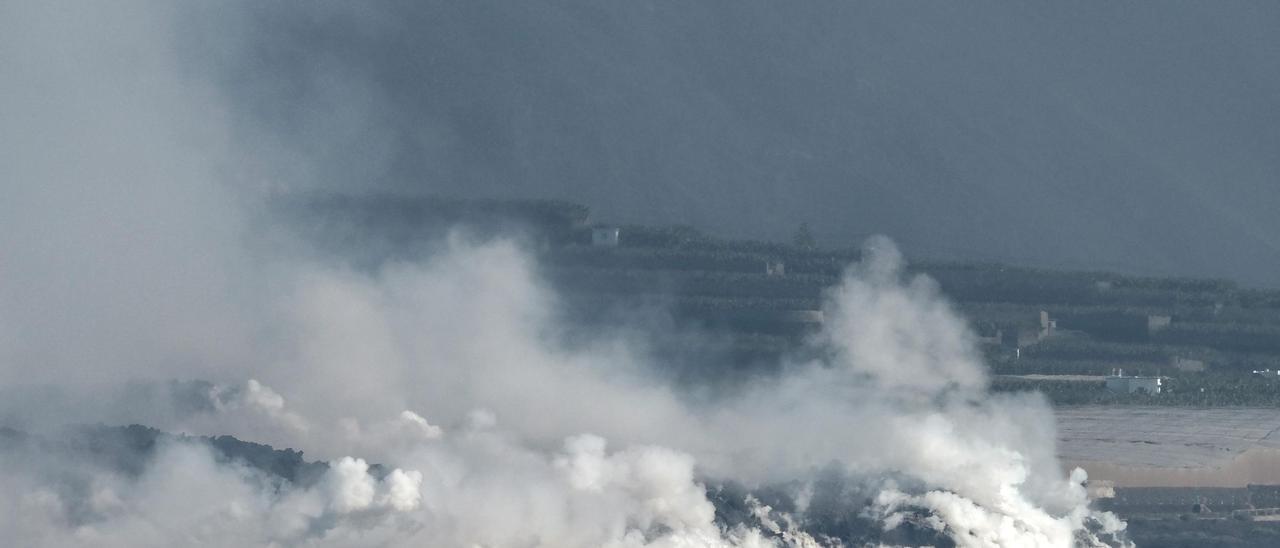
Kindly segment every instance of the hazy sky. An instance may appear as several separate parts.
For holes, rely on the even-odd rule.
[[[851,245],[869,233],[888,233],[913,255],[1000,259],[1056,266],[1232,277],[1248,283],[1275,285],[1280,257],[1280,73],[1280,5],[1262,2],[1165,3],[1157,7],[1119,2],[1048,3],[676,2],[642,0],[621,2],[401,2],[320,5],[302,12],[293,4],[217,6],[191,15],[182,38],[191,69],[206,72],[230,95],[243,142],[269,154],[323,167],[280,174],[346,189],[373,187],[466,196],[556,197],[588,203],[602,220],[692,224],[723,235],[785,239],[805,220],[828,245]]]

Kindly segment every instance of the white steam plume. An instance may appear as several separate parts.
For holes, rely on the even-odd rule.
[[[922,486],[908,494],[887,481],[872,510],[892,526],[914,511],[931,516],[919,522],[961,542],[982,546],[1102,544],[1087,528],[1117,527],[1109,517],[1089,512],[1080,476],[1064,477],[1053,456],[1052,413],[1039,397],[990,395],[964,326],[925,279],[902,280],[897,255],[873,253],[832,291],[828,310],[835,326],[817,342],[835,347],[832,361],[790,365],[786,373],[719,402],[687,404],[658,382],[644,377],[635,358],[618,341],[572,349],[560,348],[546,332],[553,297],[537,282],[528,262],[508,243],[474,247],[456,243],[452,252],[421,266],[398,266],[373,276],[309,270],[290,302],[302,308],[289,358],[263,372],[279,378],[321,372],[325,378],[289,384],[288,398],[254,380],[234,389],[215,388],[214,425],[251,439],[299,447],[336,459],[322,490],[292,504],[311,509],[299,515],[274,508],[262,514],[293,525],[257,524],[253,530],[289,530],[291,535],[266,540],[309,538],[359,544],[371,538],[408,546],[428,538],[449,540],[435,545],[519,546],[535,537],[556,546],[667,545],[717,546],[744,543],[800,542],[802,531],[787,537],[747,528],[725,528],[714,521],[714,509],[695,473],[754,484],[807,478],[819,467],[836,460],[853,477],[903,477]],[[399,467],[379,486],[353,451]],[[884,374],[898,360],[936,378],[922,381]],[[239,414],[305,423],[306,428],[263,428],[272,421],[227,422]],[[349,516],[353,528],[325,524],[335,516]],[[618,453],[606,452],[606,438],[621,444]],[[944,343],[920,343],[934,330]],[[476,423],[476,407],[488,408],[487,419]],[[422,417],[443,417],[447,430]],[[564,450],[541,449],[561,439]],[[341,357],[327,366],[328,349]]]
[[[705,482],[731,479],[751,487],[789,481],[810,482],[824,466],[867,481],[878,493],[867,515],[888,525],[912,521],[968,546],[1059,546],[1102,543],[1124,524],[1089,510],[1079,474],[1064,475],[1055,456],[1052,412],[1039,396],[992,396],[971,334],[927,278],[903,279],[901,257],[881,239],[828,297],[829,326],[813,344],[827,351],[825,360],[786,364],[777,377],[759,380],[726,397],[693,403],[660,377],[627,340],[606,337],[570,346],[559,343],[556,297],[538,277],[536,265],[511,242],[453,242],[431,259],[360,272],[312,259],[301,248],[251,239],[253,206],[266,192],[245,169],[265,159],[237,157],[227,143],[221,101],[172,56],[170,12],[163,4],[84,5],[85,13],[37,4],[0,6],[0,70],[19,85],[0,88],[0,154],[0,380],[5,394],[38,394],[1,414],[43,432],[68,423],[125,418],[179,432],[223,434],[300,450],[331,462],[319,483],[291,485],[244,465],[220,461],[198,442],[166,444],[133,475],[101,465],[92,453],[49,459],[36,452],[0,451],[0,528],[14,544],[30,546],[310,545],[315,546],[811,546],[822,541],[803,532],[804,518],[761,509],[741,525],[719,522]],[[181,414],[162,404],[133,405],[126,383],[175,379],[209,379],[202,405]]]

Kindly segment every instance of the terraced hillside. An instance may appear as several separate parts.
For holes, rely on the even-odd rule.
[[[566,316],[589,328],[643,316],[647,327],[666,326],[652,346],[682,372],[715,379],[723,371],[767,370],[801,347],[806,335],[821,326],[823,292],[838,282],[845,267],[859,259],[858,249],[818,249],[800,233],[792,243],[717,238],[688,226],[612,225],[592,217],[588,207],[567,202],[533,201],[468,201],[395,197],[336,198],[328,196],[281,202],[299,221],[303,236],[365,268],[375,268],[386,260],[427,254],[449,231],[482,238],[517,236],[527,246],[566,306]],[[997,390],[1040,390],[1058,404],[1276,407],[1280,399],[1280,291],[1253,289],[1222,279],[1136,277],[1098,271],[1060,271],[1001,264],[915,260],[909,269],[932,277],[971,323],[994,371]],[[1117,372],[1165,377],[1162,394],[1116,394],[1106,390],[1102,377]],[[691,329],[720,334],[714,349],[678,335]],[[593,241],[593,230],[616,230],[616,241]]]

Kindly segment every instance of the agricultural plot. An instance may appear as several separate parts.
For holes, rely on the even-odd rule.
[[[1280,408],[1205,408],[1098,406],[1077,406],[1057,408],[1059,447],[1059,455],[1065,462],[1078,464],[1099,463],[1128,468],[1179,468],[1188,469],[1224,467],[1248,451],[1255,449],[1280,449]]]

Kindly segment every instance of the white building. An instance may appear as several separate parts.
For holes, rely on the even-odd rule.
[[[620,229],[616,227],[594,227],[592,230],[592,245],[598,246],[615,247],[619,245]]]
[[[1170,327],[1172,318],[1170,315],[1147,315],[1147,324],[1148,334],[1154,334],[1169,327]]]
[[[1118,370],[1114,375],[1107,377],[1105,382],[1106,388],[1114,392],[1130,394],[1140,392],[1144,392],[1152,395],[1161,393],[1162,381],[1162,377],[1124,376],[1122,370]]]

